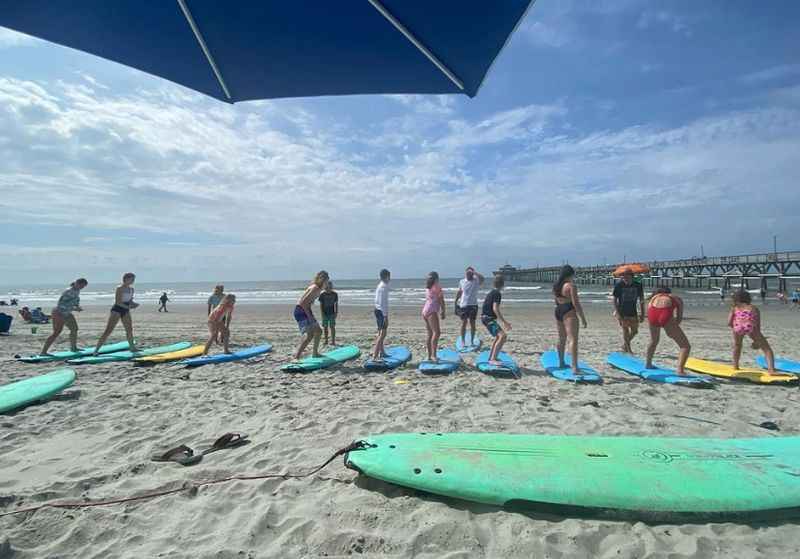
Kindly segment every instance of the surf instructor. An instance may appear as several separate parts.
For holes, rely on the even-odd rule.
[[[622,351],[626,353],[632,353],[631,342],[638,333],[638,325],[645,319],[644,294],[642,285],[634,281],[632,269],[625,269],[622,276],[622,280],[616,283],[613,292],[614,314],[620,325],[623,335],[623,346]]]
[[[476,331],[476,321],[478,310],[478,292],[479,288],[483,283],[485,278],[471,266],[465,269],[465,277],[460,280],[459,287],[455,299],[456,311],[456,315],[461,318],[461,329],[460,331],[461,339],[466,341],[465,335],[468,321],[470,325],[471,335],[470,340],[474,340]]]

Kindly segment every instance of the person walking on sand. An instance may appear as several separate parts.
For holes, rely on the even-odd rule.
[[[643,322],[645,317],[644,298],[644,293],[642,285],[634,281],[633,272],[629,269],[625,269],[622,276],[622,280],[617,282],[614,287],[613,293],[614,315],[617,319],[622,330],[623,338],[622,352],[627,353],[632,353],[631,342],[638,333],[639,323]]]
[[[320,294],[319,299],[321,310],[325,346],[329,344],[329,329],[330,331],[330,344],[336,346],[336,319],[338,315],[338,293],[333,290],[333,282],[326,282],[324,291]]]
[[[574,283],[575,270],[569,265],[564,265],[559,276],[552,289],[555,301],[555,309],[554,313],[559,338],[557,348],[560,368],[566,368],[565,353],[568,344],[571,358],[571,368],[575,374],[579,374],[578,357],[579,318],[584,329],[588,326],[580,301],[577,287]]]
[[[388,329],[389,319],[389,296],[391,275],[389,269],[382,269],[379,274],[380,281],[375,291],[374,304],[374,312],[377,328],[377,332],[372,357],[375,360],[383,359],[386,355],[384,345]]]
[[[298,301],[294,309],[293,315],[298,325],[300,332],[303,337],[294,355],[294,360],[299,360],[307,347],[313,340],[313,346],[312,357],[320,357],[319,346],[322,331],[318,323],[313,314],[312,308],[314,303],[321,293],[325,285],[329,280],[329,274],[323,270],[317,273],[312,283],[307,287]]]
[[[471,336],[470,340],[474,342],[476,331],[476,320],[478,312],[478,292],[479,288],[483,283],[485,278],[471,266],[466,269],[464,278],[460,280],[458,289],[455,300],[456,315],[461,319],[461,339],[466,342],[466,333],[467,323],[469,322]]]
[[[684,305],[681,298],[672,294],[670,288],[662,287],[657,289],[650,299],[647,308],[647,314],[651,338],[650,344],[648,345],[646,357],[646,368],[653,368],[652,360],[660,339],[660,333],[662,328],[667,335],[676,342],[680,349],[677,370],[678,375],[685,376],[685,364],[689,356],[691,346],[680,325],[682,321]]]
[[[166,292],[163,292],[160,298],[159,299],[160,305],[158,309],[158,312],[168,312],[167,307],[166,309],[166,304],[169,300],[169,299]]]
[[[58,338],[66,325],[69,330],[70,351],[78,352],[77,342],[78,326],[73,312],[81,312],[80,301],[80,291],[88,285],[88,281],[84,278],[80,278],[71,283],[69,288],[62,293],[58,301],[56,306],[51,313],[53,328],[53,332],[47,339],[44,344],[41,354],[46,355],[52,345]]]
[[[115,291],[115,302],[111,309],[105,330],[98,341],[94,351],[92,355],[98,355],[101,347],[114,330],[118,322],[122,321],[131,352],[137,352],[133,332],[133,325],[130,311],[140,306],[133,301],[134,295],[134,290],[133,286],[136,277],[134,273],[128,272],[122,276],[122,284],[117,287]]]
[[[441,320],[445,320],[446,316],[444,296],[440,284],[438,272],[433,271],[427,276],[426,283],[426,299],[422,311],[422,317],[425,323],[426,329],[426,346],[428,361],[438,363],[438,359],[437,354],[438,344],[441,334],[439,314],[441,314]]]
[[[502,298],[501,292],[504,286],[504,277],[501,275],[495,275],[493,282],[494,288],[488,293],[482,305],[481,320],[482,323],[494,339],[491,348],[489,358],[489,364],[494,365],[503,365],[497,358],[500,352],[507,339],[508,333],[512,328],[511,324],[505,319],[500,310],[500,306]]]
[[[207,355],[212,344],[221,338],[225,354],[231,354],[229,346],[230,336],[230,325],[236,300],[235,294],[226,294],[220,303],[211,312],[208,317],[209,338],[204,347],[203,355]]]
[[[745,290],[741,289],[734,292],[732,297],[733,303],[728,319],[728,326],[732,329],[733,339],[733,365],[735,370],[739,369],[743,340],[746,335],[752,339],[752,349],[762,349],[768,366],[768,371],[774,374],[774,354],[770,345],[761,330],[761,318],[759,309],[752,304],[751,295]]]

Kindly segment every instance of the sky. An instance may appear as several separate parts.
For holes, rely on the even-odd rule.
[[[125,271],[135,271],[140,281],[214,281],[300,279],[324,268],[338,278],[370,278],[385,266],[397,277],[418,277],[434,269],[444,276],[458,276],[468,264],[488,272],[506,263],[522,266],[607,263],[696,256],[743,254],[771,251],[775,234],[779,250],[799,250],[800,181],[800,3],[746,1],[538,0],[496,62],[477,97],[418,95],[325,97],[251,102],[229,105],[127,67],[0,28],[0,284],[61,284],[83,275],[97,282],[114,281]]]

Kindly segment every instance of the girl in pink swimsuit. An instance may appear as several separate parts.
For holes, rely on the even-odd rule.
[[[761,349],[764,353],[770,373],[775,373],[774,366],[774,354],[767,340],[761,332],[760,323],[760,312],[758,308],[752,305],[750,293],[743,289],[739,289],[733,295],[733,303],[728,320],[728,325],[732,329],[733,339],[733,364],[735,369],[739,369],[743,340],[746,335],[753,340],[752,349]]]
[[[439,318],[439,314],[441,314],[441,320],[445,320],[445,306],[443,294],[439,282],[439,276],[437,272],[431,272],[428,276],[426,282],[426,299],[422,311],[422,316],[425,323],[427,332],[426,343],[426,348],[429,361],[438,362],[437,353],[438,342],[441,334]]]
[[[207,355],[212,344],[218,339],[222,340],[224,351],[227,354],[231,353],[229,348],[230,332],[230,323],[232,319],[236,297],[232,294],[226,294],[223,298],[219,305],[214,308],[208,316],[208,326],[210,336],[205,346],[203,355]]]

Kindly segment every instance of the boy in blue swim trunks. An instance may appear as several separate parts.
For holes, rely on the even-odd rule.
[[[336,318],[338,314],[338,294],[333,289],[333,283],[328,281],[325,286],[325,290],[320,294],[319,299],[322,316],[322,326],[326,346],[329,342],[329,329],[331,345],[336,346]]]
[[[313,314],[312,307],[314,303],[321,293],[325,285],[329,279],[329,274],[324,270],[317,273],[312,284],[307,287],[294,309],[293,314],[303,338],[294,355],[294,360],[299,360],[303,352],[313,339],[313,357],[320,357],[319,346],[322,330],[319,325]]]
[[[493,365],[501,365],[497,357],[507,339],[507,332],[511,330],[511,324],[507,322],[500,311],[500,306],[502,298],[501,290],[504,288],[504,277],[499,275],[494,278],[494,288],[487,295],[483,303],[481,321],[488,331],[494,338],[491,349],[489,359],[489,363]]]

